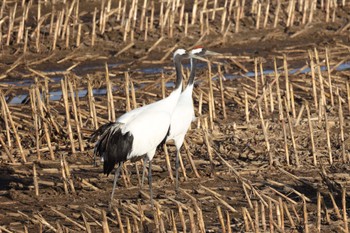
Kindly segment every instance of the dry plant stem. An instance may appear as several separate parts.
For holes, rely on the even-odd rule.
[[[344,227],[344,231],[345,233],[349,233],[349,228],[348,224],[349,226],[347,215],[347,211],[346,198],[347,194],[346,192],[346,188],[342,188],[342,203],[343,215]]]
[[[61,168],[61,172],[63,183],[65,194],[69,194],[69,192],[67,182],[66,174],[64,165],[63,160],[63,155],[61,155],[60,162]]]
[[[88,81],[88,98],[90,114],[90,118],[95,129],[98,129],[98,124],[96,112],[95,101],[93,94],[93,91],[91,82],[91,78],[89,78]]]
[[[284,118],[284,114],[282,114],[281,121],[282,125],[282,129],[284,138],[284,146],[286,161],[288,166],[290,165],[290,161],[288,145],[287,133],[285,120]],[[287,115],[289,114],[288,110],[288,106],[286,105],[285,104],[286,109],[286,113]],[[287,101],[285,100],[285,96],[284,99],[286,103]],[[281,112],[283,112],[282,110]]]
[[[259,29],[260,20],[261,16],[261,4],[259,1],[258,6],[258,10],[256,18],[256,29]]]
[[[33,181],[35,189],[35,196],[39,196],[39,188],[37,174],[36,168],[36,164],[34,163],[33,163]]]
[[[222,103],[222,107],[223,115],[224,119],[227,119],[226,107],[225,102],[224,88],[223,85],[223,77],[221,73],[221,68],[219,65],[218,69],[219,79],[220,85],[221,99]]]
[[[227,233],[232,233],[231,224],[231,220],[229,212],[230,211],[226,211],[227,226]]]
[[[294,205],[292,205],[292,209],[296,217],[298,223],[300,224],[301,220],[299,215],[297,211],[296,210],[296,209]]]
[[[80,124],[78,114],[76,102],[74,96],[73,84],[72,83],[69,79],[68,81],[68,85],[70,90],[70,94],[72,103],[72,105],[76,127],[78,138],[80,151],[84,152],[84,144],[82,136]]]
[[[250,113],[249,108],[248,95],[246,91],[244,92],[245,106],[245,115],[246,123],[249,123],[250,122],[249,115]]]
[[[119,210],[116,208],[114,208],[114,212],[116,213],[118,222],[119,228],[120,233],[124,233],[124,226],[122,220],[120,216]]]
[[[254,65],[255,81],[255,97],[257,98],[259,94],[259,88],[258,73],[258,67],[257,62],[258,62],[257,58],[254,58]]]
[[[128,233],[132,233],[131,230],[131,226],[129,217],[126,217],[126,223],[127,231]]]
[[[262,62],[259,63],[260,71],[260,75],[262,87],[263,97],[265,110],[266,114],[269,114],[268,101],[267,102],[266,89],[266,84],[264,74],[262,63]]]
[[[321,98],[322,102],[321,100],[322,105],[326,105],[326,98],[324,88],[324,82],[321,70],[321,66],[320,64],[318,52],[315,46],[314,51],[315,56],[317,67],[317,68],[319,79],[321,94]],[[321,108],[322,110],[324,109],[322,108]]]
[[[176,222],[174,214],[174,212],[175,211],[171,210],[171,216],[172,230],[173,233],[177,233],[178,231],[177,232]]]
[[[200,178],[200,176],[198,172],[194,162],[192,158],[192,155],[189,149],[189,147],[187,143],[188,142],[184,142],[184,146],[186,150],[187,157],[190,162],[192,168],[197,178]]]
[[[178,209],[179,215],[181,221],[182,227],[183,232],[187,232],[186,229],[186,223],[182,207],[180,206],[182,205],[178,205]]]
[[[267,230],[266,219],[265,207],[264,202],[263,204],[260,200],[261,212],[261,217],[262,223],[261,223],[263,231],[264,232],[268,231]]]
[[[102,224],[102,228],[104,233],[108,233],[110,232],[109,227],[107,220],[106,212],[103,210],[101,210]]]
[[[337,89],[338,101],[338,113],[339,123],[340,133],[339,137],[341,145],[342,155],[343,162],[345,163],[348,161],[350,161],[350,153],[347,158],[347,155],[346,155],[344,131],[344,119],[342,106],[341,97],[339,94],[339,89]]]
[[[350,87],[349,80],[347,80],[346,83],[346,91],[347,95],[348,109],[348,113],[350,116]]]
[[[308,233],[309,232],[308,221],[308,215],[307,210],[306,201],[303,197],[303,208],[304,224],[304,229],[305,233]]]
[[[289,211],[287,204],[285,202],[283,203],[284,211],[286,214],[289,220],[291,227],[292,228],[294,229],[296,227],[293,219]]]
[[[260,232],[259,227],[259,206],[257,201],[254,201],[254,210],[255,218],[254,216],[255,220],[254,218],[255,222],[254,220],[255,227],[255,231],[256,233]]]
[[[91,46],[94,46],[95,42],[96,34],[96,20],[97,12],[97,8],[94,9],[93,18],[92,25],[91,42]]]
[[[290,97],[291,99],[290,95],[289,80],[289,76],[288,72],[289,73],[288,69],[287,58],[285,54],[283,56],[283,62],[285,78],[285,88],[286,92],[287,106],[287,111],[290,111],[291,108]]]
[[[284,212],[283,201],[281,197],[279,197],[279,206],[277,207],[280,211],[280,222],[281,222],[280,226],[283,232],[284,232],[285,227],[284,218]]]
[[[166,163],[170,179],[173,181],[174,179],[171,167],[169,153],[168,154],[168,149],[166,145],[166,144],[163,145],[163,149],[165,153],[165,155]]]
[[[245,228],[245,232],[249,232],[250,230],[250,228],[248,218],[246,214],[245,207],[242,208],[242,212]]]
[[[81,217],[83,218],[85,229],[86,227],[86,232],[88,233],[92,233],[90,225],[87,220],[84,214],[85,213],[81,213]]]
[[[47,122],[45,117],[43,104],[39,90],[38,86],[36,86],[35,90],[37,101],[37,105],[40,112],[40,115],[43,127],[44,127],[44,131],[46,139],[50,153],[50,156],[53,161],[55,158],[53,150],[51,143],[51,139],[49,131]]]
[[[207,148],[209,159],[209,160],[211,164],[211,171],[214,175],[215,174],[214,172],[214,168],[215,166],[213,160],[212,152],[212,148],[210,144],[208,132],[207,130],[204,130],[205,137],[205,141]]]
[[[274,226],[273,222],[274,224],[273,215],[273,206],[271,201],[269,198],[268,202],[269,216],[269,224],[270,232],[273,233],[274,231]]]
[[[341,215],[337,204],[332,193],[329,193],[329,198],[330,196],[334,209],[334,210],[336,214],[338,219],[341,219],[342,217]]]
[[[63,162],[65,173],[66,173],[67,181],[69,184],[71,190],[73,194],[77,194],[76,193],[73,181],[71,177],[71,175],[69,167],[67,161],[66,163],[65,155],[63,155]]]
[[[212,118],[210,119],[211,125],[212,126],[211,129],[213,129],[213,119],[217,118],[216,117],[215,108],[215,103],[213,89],[212,77],[211,64],[212,63],[208,62],[208,74],[209,90],[209,106],[211,106],[212,112]]]
[[[125,79],[125,85],[126,101],[126,112],[129,112],[131,110],[130,97],[129,82],[129,76],[128,72],[126,72],[124,73]]]
[[[265,140],[266,147],[267,153],[269,157],[269,165],[271,166],[273,163],[272,153],[270,151],[270,145],[267,131],[261,108],[259,101],[258,103],[258,107],[259,115],[262,127]]]
[[[328,78],[328,82],[330,95],[331,101],[331,105],[334,106],[334,99],[332,85],[332,80],[330,68],[329,53],[330,53],[328,47],[326,47],[325,52],[326,58],[326,62]]]
[[[295,126],[299,125],[299,123],[301,119],[301,117],[303,113],[305,106],[303,103],[299,111],[299,113],[294,125]]]
[[[34,88],[30,88],[29,93],[30,91],[30,99],[32,111],[34,123],[35,131],[35,141],[37,153],[37,159],[39,160],[41,159],[41,155],[39,150],[40,148],[40,143],[39,128],[39,124],[38,111],[37,107],[35,90]]]
[[[164,73],[162,71],[161,77],[161,81],[162,95],[163,100],[166,96],[166,92],[165,81]]]
[[[0,89],[0,95],[2,106],[2,107],[4,110],[5,114],[6,114],[12,128],[13,132],[15,136],[16,142],[20,152],[23,162],[26,162],[26,156],[23,150],[22,143],[21,145],[21,140],[18,133],[17,128],[14,123],[11,112],[10,111],[6,102],[4,95]]]
[[[266,28],[268,21],[269,13],[270,3],[268,0],[267,5],[265,11],[265,16],[263,24],[263,28]]]
[[[321,200],[322,198],[320,192],[317,192],[317,218],[316,227],[319,233],[320,231],[321,233]]]
[[[253,205],[250,198],[248,193],[246,187],[245,183],[242,183],[243,190],[245,194],[245,196],[250,208],[253,209]]]
[[[312,84],[313,93],[315,108],[318,109],[318,100],[316,84],[315,72],[314,68],[315,66],[313,58],[313,54],[311,50],[309,50],[308,53],[309,53],[310,65],[311,72]]]
[[[275,12],[274,24],[273,27],[276,28],[278,23],[279,18],[279,14],[281,7],[281,1],[279,0],[277,2],[277,6]]]
[[[270,85],[268,86],[269,90],[268,88],[270,103],[270,112],[273,113],[274,111],[274,99],[273,94],[272,85]]]
[[[221,226],[222,233],[226,233],[226,229],[224,219],[222,213],[221,208],[218,204],[216,207],[217,208],[218,216]]]
[[[188,208],[189,217],[190,223],[191,233],[196,233],[198,232],[197,229],[194,217],[194,213],[192,208]]]
[[[66,76],[65,81],[62,79],[61,78],[61,83],[62,93],[65,109],[66,113],[66,117],[67,127],[69,137],[71,145],[71,149],[73,154],[76,152],[75,149],[74,139],[71,125],[70,118],[70,113],[68,99],[67,82],[68,78]]]
[[[292,142],[293,149],[295,158],[295,162],[297,167],[300,167],[300,162],[297,149],[296,142],[294,135],[293,124],[292,126],[292,121],[288,112],[286,113],[287,117],[288,123],[290,135]],[[286,101],[284,97],[285,104],[286,106]]]
[[[112,83],[109,77],[109,71],[107,63],[105,63],[106,81],[107,97],[108,113],[108,117],[109,121],[115,122],[116,118],[115,113],[114,101],[113,96],[113,90]],[[126,83],[125,83],[126,85],[128,84]]]
[[[328,121],[328,117],[326,109],[326,106],[324,106],[324,110],[325,124],[326,133],[327,143],[327,147],[329,159],[329,163],[332,164],[333,164],[332,150],[331,146],[330,131]]]
[[[2,104],[2,99],[0,96],[1,109],[1,113],[3,118],[4,118],[6,133],[7,144],[10,149],[12,146],[11,136],[10,132],[10,128],[7,115],[5,108]],[[1,91],[0,93],[2,93]]]
[[[307,103],[305,104],[306,106],[308,121],[309,129],[311,144],[311,153],[313,157],[313,163],[315,167],[317,164],[317,157],[315,148],[314,139],[313,130],[310,114],[309,104]]]
[[[138,106],[136,101],[136,97],[134,85],[132,80],[130,80],[131,89],[131,93],[133,105],[133,109],[137,108]]]
[[[79,223],[75,221],[71,218],[59,211],[53,207],[50,206],[50,209],[58,215],[65,219],[66,220],[72,223],[79,228],[85,231],[86,231],[86,228],[82,225]]]
[[[11,162],[11,163],[15,163],[16,162],[13,156],[8,147],[5,143],[1,135],[0,138],[0,143],[2,147],[3,149],[4,147],[5,153],[6,153],[8,157]]]
[[[293,117],[294,120],[296,117],[295,101],[294,96],[294,89],[292,84],[291,83],[290,88],[291,104],[292,111]]]
[[[324,209],[325,217],[325,219],[324,217],[326,223],[329,224],[330,224],[330,215],[326,205],[323,197],[321,198],[323,209]]]
[[[247,208],[244,207],[244,210],[246,214],[249,224],[253,231],[256,231],[254,222],[253,221],[253,220],[250,215],[249,210],[248,212]]]

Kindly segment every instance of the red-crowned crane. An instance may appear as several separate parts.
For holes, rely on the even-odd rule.
[[[171,116],[176,106],[182,90],[182,83],[181,60],[189,58],[189,54],[183,49],[179,49],[174,52],[173,59],[176,72],[176,78],[175,89],[168,97],[153,103],[133,110],[124,114],[118,118],[116,122],[106,124],[100,127],[91,137],[101,135],[95,145],[94,154],[100,156],[103,163],[103,173],[109,175],[117,163],[118,165],[115,174],[110,205],[111,206],[117,181],[123,164],[126,160],[137,160],[137,158],[145,156],[145,163],[148,159],[149,165],[148,177],[150,192],[151,203],[153,207],[152,178],[151,163],[158,145],[164,141],[169,132],[171,120]]]
[[[170,131],[166,141],[169,141],[173,140],[176,148],[176,163],[175,167],[176,171],[176,184],[175,182],[176,192],[178,189],[178,174],[179,162],[180,150],[184,141],[184,138],[192,122],[195,118],[194,108],[193,103],[192,95],[194,84],[196,65],[196,58],[209,55],[217,55],[220,53],[209,51],[203,48],[199,47],[194,49],[190,51],[190,58],[191,66],[190,70],[191,70],[187,86],[181,94],[179,98],[171,119]]]

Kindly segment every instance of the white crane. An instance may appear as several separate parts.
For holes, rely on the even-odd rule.
[[[159,144],[164,141],[169,132],[172,114],[180,96],[182,87],[181,59],[189,58],[189,54],[183,49],[179,49],[174,52],[173,58],[176,71],[176,78],[175,89],[168,97],[156,102],[133,110],[124,114],[118,118],[116,122],[106,124],[100,127],[91,137],[101,135],[95,145],[94,154],[100,156],[103,163],[103,173],[109,175],[117,163],[119,167],[116,169],[111,197],[111,205],[116,185],[123,163],[128,160],[136,160],[141,157],[145,156],[145,161],[149,160],[149,168],[148,177],[150,192],[151,204],[153,204],[151,162],[155,154],[156,149]],[[144,164],[145,171],[145,162]]]
[[[169,141],[173,140],[176,148],[176,163],[175,167],[176,173],[176,184],[175,182],[176,192],[178,189],[178,174],[179,162],[180,150],[183,144],[185,136],[192,122],[195,118],[194,108],[193,103],[192,95],[194,84],[196,65],[196,59],[203,56],[212,55],[218,55],[218,53],[212,52],[207,50],[203,48],[196,48],[190,51],[191,70],[187,86],[181,94],[179,98],[171,119],[170,133],[166,140]]]

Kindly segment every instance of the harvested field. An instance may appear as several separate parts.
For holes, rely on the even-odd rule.
[[[350,192],[350,0],[321,0],[280,0],[276,1],[214,0],[173,1],[123,0],[41,0],[35,1],[3,0],[0,4],[0,197],[0,232],[273,232],[349,232]],[[147,184],[140,190],[142,161],[125,163],[116,191],[112,211],[108,209],[113,177],[102,175],[102,165],[93,166],[93,145],[90,136],[101,124],[116,120],[124,112],[164,98],[172,91],[175,77],[171,54],[179,47],[191,49],[199,45],[222,54],[199,63],[193,97],[197,119],[192,124],[181,152],[180,191],[176,194],[174,185],[175,149],[171,142],[158,150],[152,166],[155,207],[151,208]],[[189,62],[185,61],[183,69],[186,78],[189,73]]]

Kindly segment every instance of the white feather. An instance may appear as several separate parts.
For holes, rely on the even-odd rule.
[[[133,148],[127,159],[144,154],[148,154],[148,159],[152,161],[154,154],[150,153],[155,149],[164,138],[168,131],[171,121],[171,116],[173,112],[180,95],[181,89],[179,88],[166,98],[150,105],[146,108],[129,118],[129,120],[123,128],[123,133],[130,132],[134,137]]]
[[[192,121],[195,116],[193,104],[192,95],[193,85],[190,85],[186,87],[186,88],[181,94],[174,111],[171,119],[170,134],[167,139],[168,140],[174,140],[175,144],[178,150],[181,147],[185,136],[190,126]]]

